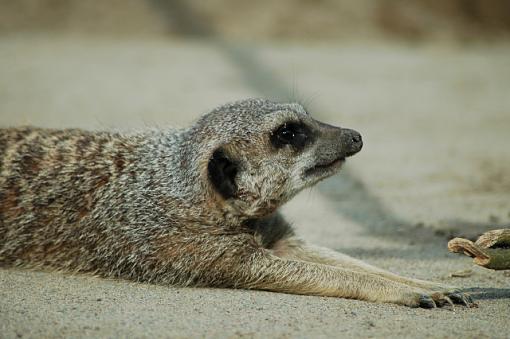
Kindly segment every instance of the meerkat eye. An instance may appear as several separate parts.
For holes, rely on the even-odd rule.
[[[286,145],[290,145],[297,149],[302,149],[307,144],[309,137],[310,131],[304,124],[300,123],[292,122],[288,122],[290,123],[285,123],[279,126],[276,130],[272,132],[271,137],[271,141],[273,145],[277,148],[281,148]]]
[[[278,130],[277,135],[278,139],[283,143],[291,143],[293,140],[295,136],[295,133],[293,129],[289,128],[289,126],[285,124],[282,128]]]

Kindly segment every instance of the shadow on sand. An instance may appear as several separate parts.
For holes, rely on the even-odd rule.
[[[463,292],[467,292],[476,300],[482,300],[503,299],[510,299],[510,288],[467,288],[462,290]]]

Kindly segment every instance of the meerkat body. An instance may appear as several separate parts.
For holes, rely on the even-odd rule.
[[[434,283],[401,277],[373,267],[337,252],[307,244],[297,236],[276,209],[301,190],[337,172],[345,158],[361,150],[361,137],[357,132],[324,124],[313,120],[299,104],[280,104],[258,99],[250,99],[222,106],[205,115],[188,129],[153,131],[131,134],[29,128],[0,130],[0,265],[55,269],[73,272],[90,272],[101,276],[164,284],[260,289],[291,293],[333,296],[426,307],[440,306],[451,301],[470,304],[469,298],[453,289]]]

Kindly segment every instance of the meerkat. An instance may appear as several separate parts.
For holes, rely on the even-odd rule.
[[[59,130],[32,128],[0,129],[0,266],[49,269],[71,272],[88,272],[99,276],[168,285],[256,289],[289,293],[338,297],[430,308],[456,303],[471,305],[470,297],[449,286],[400,276],[374,267],[338,252],[309,244],[297,236],[291,226],[278,211],[279,207],[301,191],[338,172],[346,159],[362,149],[362,136],[354,130],[331,126],[313,119],[301,105],[296,103],[278,103],[261,99],[249,99],[221,106],[198,119],[190,128],[175,130],[153,130],[128,134],[70,129]]]

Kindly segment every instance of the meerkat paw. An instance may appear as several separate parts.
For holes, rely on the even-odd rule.
[[[461,292],[459,289],[450,289],[447,291],[433,291],[422,293],[419,298],[418,307],[426,308],[445,307],[443,306],[452,307],[456,304],[468,307],[477,307],[477,304],[473,300],[469,294]]]
[[[447,294],[447,295],[455,304],[459,304],[470,308],[478,306],[469,294],[457,290],[457,291],[452,292]]]
[[[453,286],[445,284],[428,281],[420,280],[413,280],[413,283],[409,286],[413,286],[423,290],[430,291],[444,295],[450,299],[454,304],[458,304],[469,307],[476,307],[476,304],[468,293],[463,292],[460,288]]]
[[[450,298],[440,293],[435,292],[437,293],[429,294],[421,294],[418,300],[418,305],[416,306],[423,308],[434,308],[446,306],[452,306],[453,308],[453,303]]]
[[[453,307],[454,303],[452,299],[447,295],[443,294],[444,293],[429,290],[417,289],[410,293],[407,293],[401,297],[401,299],[396,301],[396,303],[411,307],[429,308],[448,307]]]
[[[433,292],[440,293],[444,295],[450,299],[454,304],[458,304],[469,307],[474,307],[476,305],[472,298],[468,293],[462,292],[460,288],[454,286],[436,283],[430,288]]]

